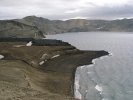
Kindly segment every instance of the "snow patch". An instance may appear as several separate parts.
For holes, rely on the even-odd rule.
[[[56,55],[52,57],[52,59],[60,56],[61,55]]]
[[[41,65],[45,64],[44,63],[44,61],[42,61],[38,64]]]
[[[30,42],[25,45],[27,46],[32,46],[32,41],[30,41]]]
[[[48,55],[49,54],[43,54],[41,58],[39,59],[46,59]]]
[[[0,55],[0,60],[4,58],[4,56],[2,55]]]

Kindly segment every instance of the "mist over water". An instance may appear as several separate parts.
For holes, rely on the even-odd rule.
[[[78,33],[68,33],[64,34],[52,35],[47,36],[48,38],[59,39],[68,42],[76,47],[81,50],[104,50],[109,52],[112,53],[112,56],[108,56],[98,59],[95,60],[95,64],[94,65],[90,65],[84,66],[77,68],[76,75],[77,76],[78,74],[79,86],[79,92],[81,93],[82,97],[83,100],[133,100],[133,33],[129,33],[123,32],[124,33],[113,32],[115,33],[107,32],[82,32]]]

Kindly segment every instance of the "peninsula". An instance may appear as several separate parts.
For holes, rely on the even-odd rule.
[[[1,38],[0,41],[0,88],[0,99],[3,100],[57,100],[75,100],[73,95],[74,91],[74,81],[75,73],[76,69],[78,66],[91,64],[92,59],[94,59],[101,56],[108,55],[108,52],[104,51],[82,51],[77,49],[68,43],[58,40],[39,39],[27,38]]]
[[[74,100],[74,86],[75,72],[77,67],[79,66],[91,64],[93,59],[106,55],[108,55],[108,52],[104,51],[83,51],[79,50],[75,47],[68,43],[64,42],[60,40],[56,40],[46,39],[45,36],[46,33],[50,33],[53,34],[53,32],[57,33],[64,32],[62,31],[54,30],[57,29],[52,27],[56,25],[56,26],[60,25],[60,21],[55,21],[50,22],[48,19],[40,18],[34,16],[31,16],[20,19],[0,21],[0,88],[0,100],[56,100]],[[65,26],[63,26],[67,28],[69,27]],[[56,22],[56,24],[52,23]],[[65,29],[61,29],[64,30],[65,33]]]

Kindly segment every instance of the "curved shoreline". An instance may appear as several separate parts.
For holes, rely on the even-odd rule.
[[[45,68],[42,69],[45,70],[46,72],[46,70],[50,72],[50,71],[53,72],[57,72],[57,74],[61,73],[60,74],[62,77],[64,73],[65,74],[69,75],[70,80],[62,80],[62,84],[65,84],[64,81],[68,81],[70,83],[67,83],[68,87],[69,88],[64,88],[70,92],[64,92],[63,94],[71,96],[74,96],[74,86],[75,74],[77,67],[78,66],[92,64],[92,60],[95,58],[103,56],[108,54],[107,52],[103,51],[82,51],[83,52],[82,53],[76,54],[76,53],[72,55],[64,55],[60,57],[57,58],[55,62],[58,62],[58,66],[54,65],[54,61],[51,61],[46,64],[43,65]],[[64,87],[60,88],[62,87],[58,87],[58,90],[60,90],[61,89],[62,91],[62,88],[66,87],[65,85]],[[79,56],[74,59],[73,58],[73,57],[75,56]],[[67,69],[68,64],[71,68],[69,68]],[[90,55],[90,53],[95,53],[92,55]],[[63,64],[62,62],[60,62],[63,58]],[[55,93],[59,92],[60,94],[60,91],[55,91],[57,92]],[[71,60],[75,60],[76,61],[71,61]],[[50,66],[52,65],[52,67],[48,67]],[[63,68],[60,67],[64,66],[63,67]],[[57,67],[56,68],[56,69],[53,68]],[[82,52],[80,51],[77,52]],[[69,62],[68,60],[69,58]],[[65,62],[65,65],[64,63]],[[64,77],[65,79],[65,76]]]
[[[79,50],[72,46],[68,44],[69,45],[47,46],[35,46],[35,45],[27,47],[25,42],[0,42],[0,55],[5,55],[4,59],[0,60],[0,70],[5,73],[0,73],[0,82],[3,81],[12,84],[14,84],[20,91],[21,87],[23,87],[28,90],[29,89],[34,89],[29,91],[31,91],[35,90],[36,91],[40,91],[40,93],[38,93],[42,96],[37,97],[37,100],[45,95],[42,93],[46,93],[48,94],[44,96],[49,98],[49,100],[53,100],[50,96],[51,94],[55,99],[54,100],[59,100],[59,98],[63,98],[60,100],[74,100],[73,95],[74,97],[74,85],[75,73],[78,66],[92,64],[92,60],[95,58],[102,57],[100,56],[108,55],[108,52],[104,51],[83,51]],[[9,86],[11,90],[10,92],[11,94],[15,93],[12,86],[13,85]],[[8,96],[11,98],[15,98],[19,95],[17,94],[16,94]],[[28,98],[32,98],[33,96],[30,97],[24,92],[27,97]],[[12,77],[7,76],[9,73]],[[10,66],[14,66],[11,70]],[[41,64],[39,63],[43,61],[46,61],[42,63]],[[26,80],[24,76],[23,78],[23,73],[25,77],[26,75]],[[0,94],[1,97],[3,95],[1,94]],[[17,74],[19,71],[19,75]],[[4,91],[1,93],[5,93]],[[22,46],[17,46],[20,45]],[[61,56],[56,56],[59,55]]]
[[[76,78],[75,76],[75,84],[74,82],[75,86],[74,89],[75,87],[75,93],[74,94],[75,98],[82,100],[82,95],[79,91],[80,86],[79,83],[80,75],[77,74]],[[79,68],[79,70],[85,67],[93,67],[95,64],[96,60],[104,59],[106,57],[112,56],[113,54],[109,52],[109,54],[107,55],[102,56],[94,59],[92,60],[92,64],[80,66],[76,68]],[[102,91],[103,91],[102,88],[103,87],[101,87],[97,84],[96,83],[95,89],[99,92],[100,96]],[[88,74],[90,73],[88,72],[87,72]],[[76,73],[75,72],[75,74],[76,74]]]

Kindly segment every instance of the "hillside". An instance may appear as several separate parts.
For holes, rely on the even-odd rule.
[[[75,99],[74,98],[74,81],[75,71],[78,66],[91,64],[92,59],[106,55],[108,55],[108,52],[104,51],[81,51],[77,49],[69,44],[58,40],[49,40],[49,45],[45,44],[48,40],[40,40],[43,42],[39,45],[36,39],[35,43],[34,41],[32,46],[26,46],[27,42],[26,43],[26,39],[20,39],[22,38],[19,39],[14,41],[13,39],[6,39],[2,40],[0,39],[0,90],[0,100],[77,100]],[[55,41],[57,42],[52,42]]]
[[[104,20],[95,20],[79,19],[72,19],[64,21],[58,20],[51,20],[40,17],[33,16],[30,16],[26,17],[22,19],[17,19],[14,21],[18,21],[18,22],[30,25],[34,25],[35,26],[41,31],[45,34],[55,34],[69,32],[81,32],[98,31],[104,31],[115,32],[113,31],[120,32],[133,32],[133,19],[128,19],[114,20],[110,21]]]
[[[23,37],[25,38],[42,37],[40,38],[44,37],[45,34],[56,34],[68,32],[82,32],[99,31],[118,32],[133,32],[133,19],[128,19],[114,20],[110,21],[104,20],[96,20],[78,19],[72,19],[64,21],[58,20],[51,20],[40,17],[32,16],[28,16],[21,19],[7,20],[1,20],[0,23],[0,36],[5,37]]]
[[[39,30],[38,29],[36,26],[34,26],[22,23],[12,20],[9,20],[5,21],[0,21],[0,37],[4,37],[17,38],[37,38],[44,37],[42,32]]]
[[[26,17],[22,19],[0,21],[0,88],[0,100],[57,100],[78,100],[74,98],[74,88],[75,72],[77,67],[84,65],[92,64],[92,60],[99,57],[104,56],[110,54],[107,52],[102,50],[100,51],[83,51],[79,50],[75,47],[68,43],[60,40],[40,39],[44,37],[45,34],[51,34],[67,32],[76,31],[88,31],[83,29],[85,29],[85,25],[86,21],[85,20],[81,20],[55,21],[51,21],[47,19],[35,17],[36,16],[29,16],[31,17]]]

